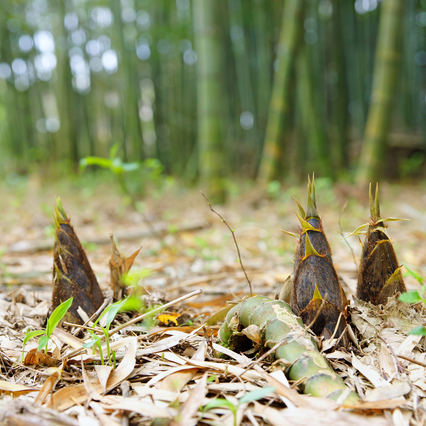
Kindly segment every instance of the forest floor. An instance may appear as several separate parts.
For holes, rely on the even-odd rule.
[[[321,403],[299,406],[282,402],[277,394],[269,395],[255,403],[238,405],[238,399],[247,391],[262,387],[262,377],[234,382],[216,367],[199,366],[188,380],[183,378],[186,359],[200,349],[204,336],[192,333],[207,318],[225,306],[227,300],[239,299],[250,293],[231,234],[220,218],[211,211],[200,192],[172,186],[147,196],[141,205],[151,224],[161,232],[161,238],[150,235],[146,222],[139,213],[134,212],[114,183],[97,181],[89,185],[59,182],[43,183],[37,178],[5,184],[0,188],[2,211],[0,225],[0,308],[3,318],[0,322],[0,356],[2,360],[0,391],[5,395],[0,405],[0,419],[39,418],[38,424],[54,420],[59,425],[120,424],[150,424],[153,418],[173,417],[180,407],[171,401],[186,401],[194,386],[201,386],[203,372],[209,372],[213,380],[203,384],[203,397],[195,403],[203,406],[216,395],[227,398],[239,408],[237,419],[242,424],[279,424],[285,419],[291,424],[329,424],[332,418],[334,424],[422,424],[426,417],[426,397],[424,338],[408,336],[407,324],[399,324],[394,311],[381,321],[395,321],[386,328],[368,319],[369,315],[381,316],[384,311],[358,307],[358,313],[381,332],[366,337],[355,352],[366,370],[353,360],[353,351],[335,351],[327,354],[328,359],[340,365],[338,369],[349,385],[368,401],[388,401],[362,412],[352,412]],[[129,372],[117,381],[111,392],[98,398],[85,394],[82,402],[75,396],[67,397],[71,403],[56,405],[46,396],[44,405],[33,403],[43,384],[52,371],[42,366],[25,367],[14,362],[20,357],[26,328],[41,329],[51,300],[53,231],[51,214],[56,196],[60,196],[104,293],[111,294],[109,283],[110,233],[115,235],[120,252],[127,255],[142,247],[131,270],[143,270],[142,284],[155,299],[170,301],[201,288],[202,293],[171,309],[190,314],[194,323],[189,327],[168,332],[175,344],[167,348],[170,357],[148,350],[150,342],[167,327],[153,326],[148,332],[143,356],[137,353]],[[256,189],[239,190],[237,185],[232,186],[233,195],[225,206],[213,206],[235,232],[245,269],[252,283],[254,293],[274,297],[291,271],[297,241],[280,230],[298,232],[299,223],[294,212],[297,208],[293,196],[306,206],[306,185],[286,187],[268,197]],[[333,253],[333,260],[341,282],[350,301],[356,289],[357,270],[361,249],[359,237],[341,238],[369,220],[368,188],[361,189],[345,184],[332,185],[326,180],[316,179],[317,206]],[[426,222],[423,217],[426,201],[426,181],[416,185],[380,184],[381,217],[407,218],[408,222],[390,222],[389,230],[399,262],[426,278]],[[83,382],[78,356],[75,364],[67,366],[56,386],[56,390]],[[233,424],[232,412],[222,407],[217,407],[202,415],[204,424]],[[174,394],[165,384],[168,368],[179,374],[183,385]],[[407,275],[405,281],[408,290],[419,290],[419,282]],[[197,406],[185,424],[195,424],[202,416]],[[387,352],[377,341],[385,336],[389,339]],[[116,349],[118,363],[125,355],[124,347]],[[28,342],[26,351],[37,346],[37,338]],[[96,373],[88,364],[86,368],[90,377],[95,379]],[[414,359],[415,363],[395,357],[395,353]],[[121,387],[126,378],[130,383],[130,392]],[[418,323],[424,323],[424,313],[419,309]],[[220,364],[210,352],[206,359]],[[133,327],[128,333],[138,333],[142,328]],[[168,395],[156,393],[152,390],[168,390]],[[380,388],[393,389],[380,395]],[[62,354],[68,348],[62,341]],[[6,386],[6,382],[16,384],[15,388]],[[409,390],[400,384],[409,383]]]

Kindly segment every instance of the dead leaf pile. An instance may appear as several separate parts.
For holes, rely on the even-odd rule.
[[[116,352],[116,368],[101,364],[100,351],[81,348],[91,337],[85,328],[56,328],[47,347],[55,364],[48,366],[41,360],[24,366],[25,355],[37,347],[37,339],[31,339],[21,353],[26,330],[42,329],[50,302],[51,289],[48,276],[52,253],[26,255],[9,252],[0,260],[5,264],[3,286],[0,295],[0,424],[47,424],[79,426],[94,425],[231,425],[235,424],[254,425],[423,425],[426,421],[426,361],[425,338],[408,334],[415,326],[426,324],[426,313],[422,304],[408,305],[391,299],[386,306],[374,306],[355,299],[348,308],[348,322],[352,330],[349,348],[336,350],[328,341],[322,341],[323,353],[348,386],[360,395],[363,402],[356,406],[343,406],[333,401],[297,393],[297,383],[288,382],[279,364],[269,357],[256,362],[256,354],[234,352],[218,344],[215,336],[218,326],[203,326],[205,319],[225,306],[227,301],[243,297],[247,289],[228,231],[216,223],[202,230],[165,233],[168,246],[180,248],[176,253],[164,253],[156,240],[147,238],[133,267],[150,269],[142,283],[156,300],[172,300],[197,288],[204,289],[203,294],[173,307],[172,319],[183,313],[191,315],[182,327],[166,317],[167,324],[148,327],[140,323],[129,325],[110,336],[110,348]],[[255,293],[273,296],[292,269],[293,245],[283,240],[279,228],[296,229],[297,222],[283,223],[293,216],[290,198],[284,207],[272,201],[250,208],[252,200],[239,208],[230,205],[224,215],[230,223],[238,225],[236,234]],[[337,272],[350,300],[357,269],[343,242],[333,238],[334,225],[325,223]],[[112,291],[108,292],[110,247],[102,244],[87,253],[105,296],[112,296]],[[423,250],[415,257],[408,247],[399,257],[402,263],[412,259],[421,262]],[[119,314],[111,327],[117,327],[132,319],[132,314]],[[140,244],[120,242],[120,251],[131,254]],[[421,248],[426,230],[415,224]],[[407,242],[405,233],[391,232],[395,241]],[[274,386],[274,391],[257,399],[257,391]],[[217,404],[209,409],[203,408],[215,400],[226,400],[227,404]],[[184,212],[195,224],[203,220]],[[29,272],[38,273],[36,286],[28,286],[35,282]],[[336,216],[324,213],[325,220],[337,220]],[[247,402],[242,398],[247,395],[255,395]],[[105,356],[106,347],[103,340],[102,349]],[[414,284],[407,280],[407,288]]]

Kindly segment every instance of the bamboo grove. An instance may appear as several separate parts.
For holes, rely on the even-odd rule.
[[[387,151],[403,150],[400,162],[390,161],[388,168],[403,177],[419,168],[424,160],[425,134],[426,1],[422,0],[345,1],[335,0],[306,1],[290,0],[114,0],[58,2],[47,0],[2,1],[0,9],[0,171],[25,173],[34,170],[35,165],[75,165],[86,155],[107,156],[111,147],[119,142],[124,161],[139,161],[149,158],[158,158],[167,173],[191,182],[199,179],[214,199],[224,198],[223,178],[235,176],[255,178],[263,182],[286,177],[299,178],[314,169],[323,176],[337,178],[349,173],[361,183],[386,172],[380,162]]]

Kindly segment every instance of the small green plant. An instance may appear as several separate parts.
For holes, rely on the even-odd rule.
[[[399,168],[399,173],[402,178],[408,178],[413,176],[418,173],[421,167],[425,160],[425,155],[420,152],[416,152],[408,158],[405,158],[400,161]]]
[[[421,289],[420,292],[416,290],[412,291],[404,292],[398,297],[398,301],[399,300],[406,303],[417,303],[422,302],[426,305],[426,297],[421,296],[426,294],[426,287],[424,283],[424,278],[420,276],[417,272],[413,271],[406,266],[405,267],[407,271],[403,276],[410,276],[416,279],[420,285]],[[419,326],[414,328],[410,332],[410,334],[417,335],[421,335],[426,336],[426,328],[423,326]]]
[[[221,407],[230,409],[233,414],[234,420],[234,426],[238,425],[237,424],[237,415],[238,409],[242,404],[251,402],[259,400],[275,392],[275,387],[266,387],[261,389],[252,391],[247,393],[242,397],[238,400],[237,405],[226,399],[221,398],[217,398],[212,401],[203,407],[204,412],[210,409],[215,408]]]
[[[115,144],[110,151],[109,158],[92,156],[88,156],[80,160],[80,167],[83,171],[87,166],[96,166],[110,170],[116,177],[121,188],[124,194],[128,196],[133,207],[137,210],[136,199],[136,194],[144,195],[147,189],[147,184],[154,184],[158,186],[162,181],[162,174],[163,168],[160,162],[156,159],[147,159],[142,162],[136,162],[126,163],[118,156],[119,144]],[[130,176],[132,172],[137,172],[136,180],[125,179],[125,175]]]
[[[52,313],[47,322],[46,330],[37,330],[30,332],[27,331],[23,343],[22,355],[21,358],[23,358],[25,346],[29,339],[34,337],[41,336],[39,340],[38,346],[37,350],[40,351],[44,348],[45,353],[47,354],[47,346],[51,336],[54,330],[59,323],[63,318],[66,313],[71,306],[73,301],[72,297],[67,300],[59,305]]]
[[[282,187],[280,182],[276,180],[275,180],[268,183],[267,186],[266,190],[269,197],[273,199],[277,199],[281,192]]]
[[[104,360],[101,345],[101,338],[94,333],[94,329],[98,324],[105,336],[108,359],[108,363],[115,368],[116,363],[115,360],[115,352],[110,349],[109,335],[110,327],[117,314],[118,313],[123,311],[140,310],[142,306],[142,302],[138,297],[132,296],[127,296],[126,298],[111,305],[106,308],[101,315],[95,322],[92,327],[93,331],[89,331],[93,339],[83,345],[84,348],[90,348],[96,345],[99,350],[102,364],[104,366]],[[102,327],[101,321],[105,316],[105,323]]]

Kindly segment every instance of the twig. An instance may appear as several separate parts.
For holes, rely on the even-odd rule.
[[[204,290],[199,289],[188,294],[178,298],[166,304],[160,306],[134,318],[125,323],[120,325],[113,329],[109,333],[109,337],[121,330],[140,321],[146,317],[150,316],[167,308],[175,304],[183,301],[199,294]],[[85,348],[81,348],[61,357],[61,360],[67,358],[71,358],[82,353],[88,349]],[[100,340],[105,340],[105,335],[100,337]]]
[[[241,266],[242,270],[249,285],[250,291],[250,297],[253,297],[252,286],[250,279],[249,279],[243,264],[238,244],[235,235],[234,231],[228,224],[224,218],[217,212],[213,209],[210,202],[203,192],[201,192],[201,193],[206,200],[209,207],[211,211],[217,215],[227,227],[231,233],[237,250],[238,256],[238,260]]]
[[[418,365],[424,367],[426,367],[426,363],[421,362],[411,358],[401,355],[396,355],[397,357],[405,360]]]
[[[356,269],[358,269],[358,266],[354,252],[351,246],[348,241],[345,237],[342,229],[341,222],[341,218],[345,209],[346,209],[348,203],[346,201],[340,213],[338,221],[338,225],[339,227],[340,233],[343,239],[349,248],[351,252],[353,259],[354,262],[356,266]]]
[[[64,324],[77,327],[77,328],[72,334],[75,336],[79,333],[80,329],[87,328],[86,326],[92,321],[95,321],[108,305],[111,303],[112,299],[111,297],[107,297],[102,304],[94,314],[82,325],[78,325],[64,322]]]

